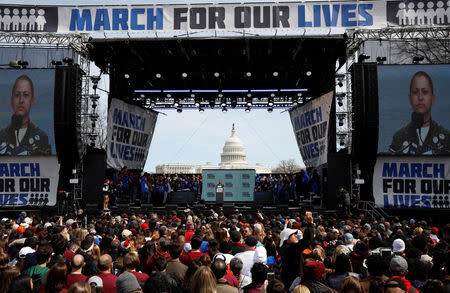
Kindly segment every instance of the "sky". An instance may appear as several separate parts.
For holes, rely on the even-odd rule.
[[[298,164],[304,166],[295,140],[288,112],[281,113],[285,110],[275,110],[270,114],[265,109],[253,110],[249,113],[245,113],[244,109],[229,110],[226,114],[219,110],[206,109],[203,114],[193,109],[178,113],[174,110],[169,110],[162,112],[167,115],[159,115],[145,168],[146,171],[155,172],[155,165],[167,163],[202,164],[209,162],[213,164],[220,164],[220,155],[225,142],[231,135],[232,124],[235,123],[236,134],[242,141],[246,150],[248,164],[258,164],[275,168],[281,160],[295,159]]]

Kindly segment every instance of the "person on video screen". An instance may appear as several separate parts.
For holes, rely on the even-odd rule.
[[[51,148],[47,134],[36,126],[30,121],[30,112],[35,102],[33,81],[26,75],[22,75],[16,79],[12,89],[11,102],[13,113],[11,119],[11,123],[5,128],[0,131],[0,155],[51,155]]]
[[[450,132],[431,118],[431,109],[435,102],[435,98],[432,81],[429,75],[423,71],[417,71],[411,79],[410,86],[409,101],[412,107],[411,121],[404,127],[399,130],[394,134],[392,142],[389,148],[389,153],[403,154],[446,154],[450,153]]]

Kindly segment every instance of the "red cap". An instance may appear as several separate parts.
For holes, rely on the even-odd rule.
[[[143,230],[145,230],[149,229],[149,227],[147,223],[143,223],[141,226],[142,231]]]
[[[431,232],[433,234],[438,234],[438,228],[436,227],[432,227]]]
[[[306,264],[305,263],[305,268],[306,268],[313,272],[313,277],[314,275],[315,279],[320,279],[320,277],[324,274],[325,270],[325,267],[323,263],[319,261],[313,261],[315,262],[310,262]]]
[[[25,232],[25,228],[23,226],[19,226],[16,230],[17,235],[18,234],[21,234]]]

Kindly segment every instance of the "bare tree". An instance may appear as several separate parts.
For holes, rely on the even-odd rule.
[[[422,63],[427,64],[427,63],[434,64],[442,64],[450,62],[450,41],[447,39],[421,39],[419,40],[411,40],[399,41],[393,42],[392,52],[392,56],[396,59],[394,63],[411,63],[412,57],[417,56],[421,56],[425,58]]]
[[[291,174],[299,171],[303,168],[296,163],[295,159],[289,159],[287,160],[281,160],[277,167],[274,171],[274,173],[282,173]]]

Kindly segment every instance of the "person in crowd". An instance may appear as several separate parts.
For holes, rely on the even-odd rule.
[[[330,289],[324,281],[325,271],[325,267],[323,263],[319,261],[312,261],[305,264],[303,269],[303,273],[302,284],[308,288],[311,293],[315,293],[324,292]]]
[[[268,270],[267,266],[262,263],[257,262],[253,264],[253,265],[250,272],[251,272],[252,282],[248,285],[244,287],[243,288],[243,292],[246,293],[256,293],[260,292],[262,287],[263,287],[266,280],[267,280],[267,276]]]
[[[140,267],[140,260],[137,252],[129,252],[124,256],[123,260],[123,264],[126,270],[134,275],[140,284],[144,284],[145,282],[148,278],[148,274],[144,273],[138,271]]]
[[[98,262],[98,270],[99,272],[98,277],[100,277],[102,281],[103,285],[103,291],[106,292],[110,292],[115,293],[116,291],[116,282],[118,277],[115,275],[111,273],[113,265],[112,258],[109,254],[105,254],[100,257],[100,258]]]
[[[90,293],[92,292],[92,288],[91,287],[88,283],[84,282],[76,282],[78,283],[74,283],[69,287],[68,288],[67,293]]]
[[[231,242],[232,240],[231,247],[231,254],[235,255],[238,253],[244,252],[245,250],[245,248],[241,241],[242,236],[240,232],[236,230],[235,230],[230,233]]]
[[[227,266],[224,260],[217,258],[219,259],[215,259],[211,265],[211,269],[217,281],[217,293],[238,293],[238,289],[235,287],[230,286],[228,281],[224,278],[227,273]]]
[[[67,267],[65,263],[57,262],[51,267],[46,276],[46,278],[41,284],[38,289],[38,293],[64,293],[68,291],[65,287],[67,274]]]
[[[200,251],[200,247],[202,246],[202,238],[196,235],[192,237],[191,242],[191,251],[182,255],[180,258],[181,262],[187,266],[189,266],[192,261],[193,260],[197,259],[204,255],[204,253]]]
[[[304,261],[302,252],[311,245],[313,238],[313,228],[312,226],[314,222],[311,212],[306,212],[304,219],[305,223],[304,225],[305,229],[303,234],[303,238],[299,241],[299,230],[286,227],[280,234],[279,252],[281,259],[281,279],[286,287],[290,287],[292,283],[297,277],[302,275],[303,265]],[[286,226],[290,225],[289,220]]]
[[[248,276],[250,276],[250,272],[254,264],[258,257],[256,253],[257,246],[257,242],[256,238],[252,236],[248,236],[245,240],[245,251],[240,253],[236,253],[235,257],[241,259],[243,263],[243,267],[241,271],[241,274]]]
[[[33,293],[34,287],[33,288],[33,283],[31,278],[29,275],[23,274],[24,275],[20,275],[13,279],[7,292],[10,293]]]
[[[234,257],[230,262],[230,269],[232,273],[236,278],[238,282],[239,293],[243,293],[243,288],[251,283],[252,281],[251,277],[241,274],[242,269],[243,267],[243,263],[241,259],[236,257]]]
[[[71,269],[72,269],[71,273],[67,275],[66,282],[66,288],[69,288],[72,284],[80,282],[85,282],[89,278],[88,277],[82,274],[82,269],[85,265],[84,258],[82,255],[76,254],[72,259],[70,263]]]
[[[185,264],[181,263],[180,259],[179,259],[183,249],[183,244],[177,241],[173,241],[169,247],[169,250],[170,258],[167,264],[166,272],[173,276],[180,286],[188,269],[188,268]]]
[[[103,293],[103,282],[101,278],[97,276],[91,276],[87,281],[91,288],[91,292],[94,293]]]
[[[139,283],[134,274],[131,273],[127,271],[125,271],[117,278],[116,283],[116,292],[119,293],[135,293],[142,292],[142,289]],[[110,291],[105,291],[108,292]]]
[[[27,274],[32,277],[34,287],[38,288],[43,278],[47,273],[50,269],[46,266],[50,261],[51,256],[53,251],[52,250],[51,246],[47,245],[40,245],[36,253],[36,257],[37,265],[31,267],[27,270]]]
[[[404,257],[395,255],[397,256],[392,257],[389,268],[393,279],[398,279],[400,283],[401,281],[406,287],[406,292],[416,293],[420,293],[417,289],[413,287],[409,281],[405,278],[408,273],[408,264],[405,258]]]
[[[192,277],[190,284],[190,292],[193,293],[216,293],[217,291],[217,286],[216,279],[211,269],[207,266],[201,266],[194,274]]]

